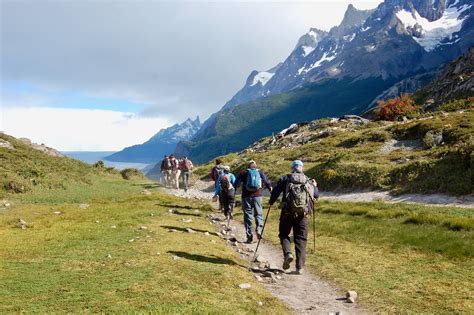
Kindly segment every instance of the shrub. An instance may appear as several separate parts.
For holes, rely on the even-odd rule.
[[[97,162],[93,164],[93,167],[103,169],[105,166],[104,162],[101,160],[97,161]]]
[[[474,108],[474,97],[470,97],[466,99],[452,100],[446,103],[441,105],[438,110],[450,112],[451,111],[465,110],[467,109]]]
[[[443,142],[443,135],[442,131],[435,131],[431,130],[427,132],[423,138],[423,142],[425,147],[428,148],[432,148],[441,145]]]
[[[133,177],[142,175],[140,174],[142,173],[138,170],[134,168],[125,168],[127,169],[123,169],[120,173],[125,180],[129,180]]]
[[[394,98],[384,101],[382,100],[378,102],[378,107],[376,111],[376,120],[398,121],[403,119],[403,117],[413,117],[418,111],[413,100],[408,94],[403,94],[399,97]]]

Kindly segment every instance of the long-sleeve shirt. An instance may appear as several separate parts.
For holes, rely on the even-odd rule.
[[[281,177],[280,179],[275,187],[273,188],[269,202],[270,205],[273,205],[279,197],[281,193],[285,190],[290,179],[288,175]],[[319,191],[317,187],[318,186],[312,186],[314,187],[313,198],[319,198]],[[313,203],[310,203],[309,208],[310,206],[310,212],[312,212],[314,207]],[[286,197],[284,193],[281,201],[286,202]]]
[[[241,172],[240,172],[236,178],[235,185],[233,186],[237,189],[239,187],[240,183],[243,183],[242,188],[242,198],[251,197],[257,197],[262,196],[263,190],[265,186],[269,191],[272,191],[272,188],[271,183],[268,178],[263,171],[259,170],[260,177],[262,182],[262,187],[256,191],[248,191],[245,186],[245,184],[247,181],[248,172],[249,171],[245,170]]]
[[[216,183],[215,190],[215,194],[216,196],[220,194],[220,184],[222,180],[222,176],[230,175],[230,176],[229,180],[233,187],[234,186],[235,188],[235,183],[236,179],[235,175],[231,173],[227,173],[229,174],[220,175]]]

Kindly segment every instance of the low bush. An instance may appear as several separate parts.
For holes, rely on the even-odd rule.
[[[448,112],[453,111],[464,110],[474,108],[474,97],[470,97],[466,99],[452,100],[444,104],[439,107],[439,110]]]
[[[418,110],[413,99],[407,94],[404,94],[399,97],[394,98],[384,101],[382,100],[378,102],[378,107],[376,111],[376,120],[400,121],[405,117],[410,118],[414,117]]]
[[[121,174],[123,179],[128,180],[132,179],[133,177],[137,177],[142,176],[142,173],[138,170],[134,168],[125,168],[127,169],[123,169],[120,173]]]

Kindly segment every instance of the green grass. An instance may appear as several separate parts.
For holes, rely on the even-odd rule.
[[[468,314],[474,312],[474,304],[470,295],[474,288],[474,211],[470,209],[419,206],[404,204],[387,204],[379,202],[367,203],[331,202],[322,202],[317,206],[316,225],[316,256],[313,251],[312,218],[310,222],[307,269],[322,276],[344,289],[355,289],[359,294],[361,303],[368,306],[371,311],[383,313],[464,313]],[[279,246],[278,233],[279,209],[272,210],[265,232],[266,237]],[[444,223],[459,220],[465,224],[465,228],[458,230]],[[406,222],[413,217],[422,217],[426,219],[415,222]]]
[[[299,143],[290,136],[278,141],[276,146],[270,148],[263,152],[245,152],[230,154],[222,157],[235,173],[244,168],[247,161],[252,159],[275,181],[290,170],[291,160],[302,159],[305,163],[306,173],[317,180],[322,190],[329,191],[349,191],[365,189],[375,189],[390,190],[396,193],[445,193],[455,195],[466,195],[474,192],[474,158],[473,154],[474,142],[474,110],[468,109],[463,112],[454,112],[446,113],[438,112],[422,114],[416,119],[405,122],[372,122],[363,126],[349,126],[344,121],[332,123],[328,120],[323,120],[312,122],[320,128],[313,129],[309,126],[303,126],[298,130],[298,134],[310,140],[306,143]],[[411,140],[418,140],[421,145],[426,132],[442,132],[444,144],[429,148],[421,146],[410,149],[399,148],[385,154],[379,152],[385,141],[392,139],[400,141]],[[207,177],[212,166],[212,162],[196,167],[195,174],[203,178]],[[321,135],[320,131],[330,128],[339,128],[328,135]],[[259,143],[268,144],[273,140],[269,138],[260,139]]]
[[[267,314],[288,313],[288,309],[261,286],[248,271],[248,263],[239,259],[223,240],[213,234],[214,230],[205,217],[209,208],[202,204],[180,200],[155,192],[150,197],[136,192],[137,187],[144,188],[137,183],[123,181],[109,187],[105,181],[87,189],[79,188],[70,195],[71,191],[56,196],[45,194],[33,205],[34,196],[28,201],[14,202],[13,207],[0,211],[0,309],[0,313],[23,312],[47,313],[110,312],[142,312],[186,314],[193,313],[228,314],[259,313]],[[20,217],[30,225],[25,231],[16,225]],[[243,282],[251,283],[253,288],[246,290],[239,289],[238,285]],[[78,201],[90,203],[90,208],[79,209]],[[191,234],[182,230],[188,226],[198,232]],[[172,215],[167,212],[171,207],[179,212]],[[183,218],[192,218],[193,223],[184,223]],[[179,232],[168,232],[172,227]],[[172,260],[173,256],[179,256],[179,260]],[[208,230],[211,236],[203,235]],[[264,306],[257,305],[260,300]],[[139,227],[146,226],[146,230]]]

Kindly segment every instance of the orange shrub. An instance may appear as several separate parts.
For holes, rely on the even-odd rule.
[[[400,120],[404,117],[411,116],[417,112],[417,108],[413,100],[408,94],[403,94],[399,97],[394,98],[384,101],[382,100],[378,102],[378,105],[376,117],[377,120],[384,120],[393,121]]]

